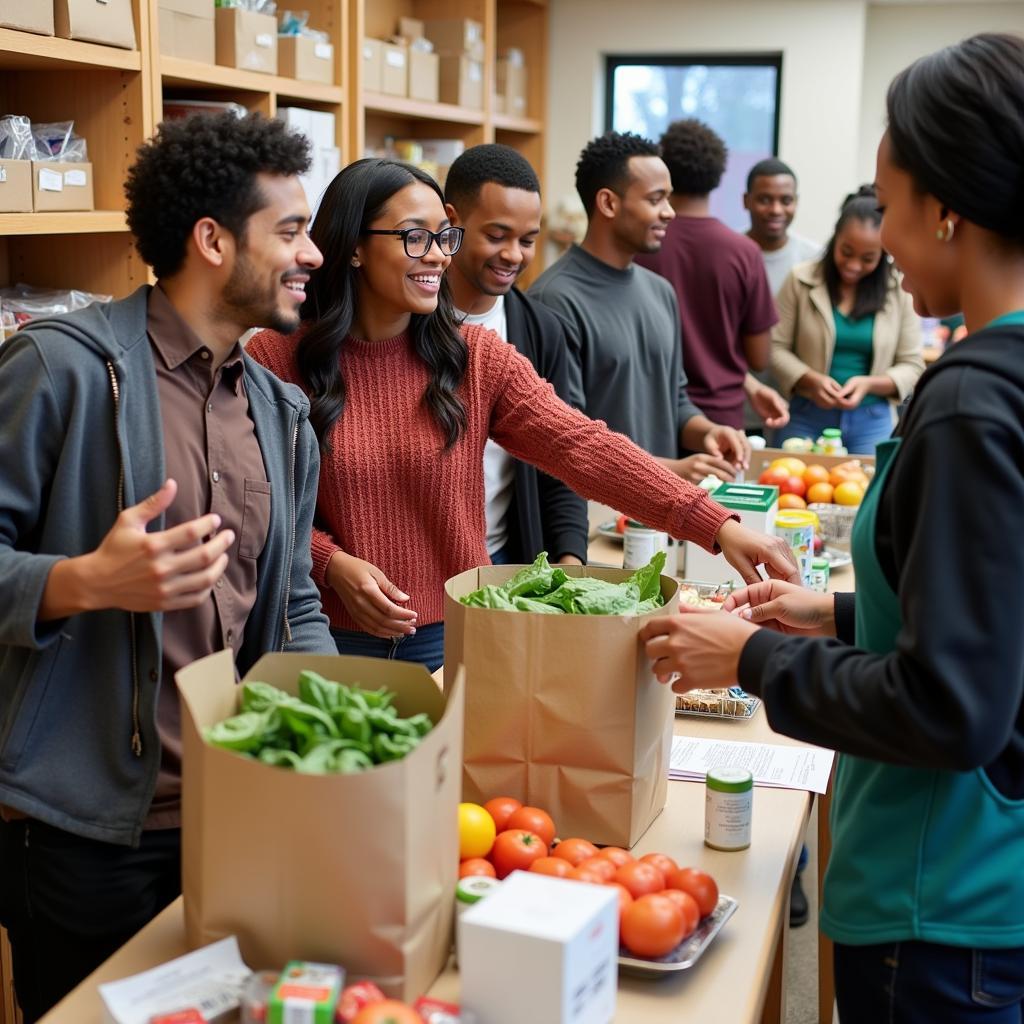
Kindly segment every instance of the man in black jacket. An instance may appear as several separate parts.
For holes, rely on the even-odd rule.
[[[541,226],[540,185],[533,168],[518,152],[504,145],[488,144],[470,148],[451,165],[446,182],[446,208],[452,224],[465,228],[464,240],[447,273],[455,303],[469,323],[480,324],[497,332],[532,362],[539,375],[547,379],[564,401],[581,408],[583,395],[573,393],[570,349],[577,344],[570,327],[555,313],[521,293],[514,284],[533,259]],[[562,483],[513,458],[493,442],[488,442],[484,458],[488,553],[495,564],[531,562],[541,550],[547,550],[552,561],[579,564],[585,561],[588,535],[586,503]]]

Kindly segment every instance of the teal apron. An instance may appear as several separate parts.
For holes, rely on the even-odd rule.
[[[837,943],[864,945],[913,939],[958,946],[993,948],[1024,946],[1024,801],[1008,800],[997,791],[983,771],[952,772],[896,766],[842,754],[837,767],[831,819],[833,847],[825,879],[821,927]],[[880,654],[893,653],[902,623],[900,602],[884,575],[874,544],[880,496],[897,455],[901,439],[895,438],[878,445],[876,475],[865,496],[853,528],[852,551],[856,574],[856,647]]]

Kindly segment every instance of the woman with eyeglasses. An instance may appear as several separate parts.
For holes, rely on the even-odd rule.
[[[309,281],[299,333],[287,337],[267,330],[251,340],[247,352],[285,380],[298,384],[310,398],[312,423],[322,446],[317,520],[313,538],[314,574],[339,652],[418,661],[435,670],[443,660],[443,587],[447,577],[488,562],[485,540],[483,450],[489,436],[516,457],[560,478],[584,495],[613,506],[658,529],[721,551],[746,577],[756,581],[759,563],[780,579],[798,579],[789,551],[779,539],[749,532],[702,491],[668,471],[625,438],[562,403],[523,356],[491,330],[458,324],[444,274],[461,241],[463,229],[449,225],[440,187],[424,172],[396,161],[366,158],[345,168],[326,190],[311,233],[325,260]]]

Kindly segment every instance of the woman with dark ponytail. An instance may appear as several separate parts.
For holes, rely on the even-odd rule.
[[[778,444],[791,437],[817,437],[825,427],[839,427],[848,451],[873,455],[876,444],[892,435],[895,407],[909,395],[923,370],[920,325],[909,296],[900,289],[899,277],[882,245],[880,234],[881,216],[874,186],[866,185],[845,198],[836,226],[821,258],[796,265],[777,296],[779,320],[772,333],[772,370],[790,404],[790,423],[775,435]]]
[[[724,607],[739,614],[684,615],[651,623],[648,650],[660,673],[679,671],[687,688],[736,683],[764,698],[770,724],[781,733],[840,751],[832,808],[833,844],[824,887],[821,927],[834,940],[836,990],[841,1022],[907,1024],[1020,1024],[1024,1007],[1024,475],[1024,39],[985,33],[923,58],[896,77],[888,93],[889,125],[879,147],[876,177],[883,243],[903,273],[902,283],[920,316],[943,317],[962,311],[969,334],[922,375],[896,436],[878,447],[877,470],[852,529],[857,594],[818,595],[772,580],[728,597]]]
[[[677,477],[622,436],[563,404],[514,347],[484,327],[458,325],[444,273],[461,242],[462,228],[450,226],[439,186],[424,171],[392,160],[365,159],[348,166],[327,188],[311,232],[325,262],[311,277],[301,312],[303,327],[292,337],[265,330],[249,343],[248,354],[306,392],[322,455],[312,567],[339,651],[420,661],[435,670],[443,659],[443,584],[449,576],[488,562],[485,538],[483,448],[490,436],[512,455],[562,479],[580,493],[620,509],[656,528],[714,549],[716,544],[746,578],[756,579],[758,563],[784,578],[798,578],[788,550],[779,539],[750,532],[699,489]],[[278,226],[283,235],[296,229],[288,223]]]

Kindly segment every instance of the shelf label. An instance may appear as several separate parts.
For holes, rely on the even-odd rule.
[[[87,175],[85,171],[80,169],[66,171],[64,174],[64,185],[71,186],[83,187],[87,185]]]
[[[314,50],[314,54],[316,58],[327,60],[331,59],[333,55],[333,47],[330,43],[316,43]]]
[[[64,185],[64,179],[61,173],[45,168],[39,168],[38,184],[39,189],[43,191],[62,192]]]
[[[0,183],[7,183],[7,172],[6,168],[0,165]]]
[[[273,36],[269,33],[258,33],[255,38],[255,45],[262,48],[271,48],[273,45]]]
[[[391,66],[398,68],[404,67],[406,62],[404,53],[396,50],[388,50],[386,53],[386,62]]]

